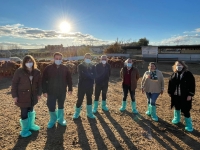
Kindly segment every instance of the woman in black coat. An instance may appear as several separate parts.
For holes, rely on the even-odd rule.
[[[195,92],[195,79],[193,75],[188,69],[187,65],[182,61],[176,61],[174,65],[172,66],[173,72],[169,80],[168,87],[168,93],[171,98],[171,109],[174,105],[175,106],[174,115],[174,117],[172,121],[173,124],[177,124],[180,122],[180,118],[181,112],[184,114],[185,120],[185,130],[191,132],[193,131],[192,122],[190,115],[190,110],[192,107],[192,97],[194,96]]]

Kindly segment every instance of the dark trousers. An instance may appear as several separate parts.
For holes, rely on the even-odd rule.
[[[56,108],[56,100],[58,104],[58,109],[63,109],[64,107],[64,102],[66,97],[66,93],[60,95],[54,96],[56,95],[49,95],[48,93],[47,101],[47,105],[50,112],[54,112]]]
[[[124,84],[122,85],[123,89],[123,95],[124,93],[123,97],[123,101],[126,101],[128,95],[128,91],[130,93],[131,99],[134,103],[135,99],[135,90],[131,91],[131,86],[129,86]]]
[[[89,88],[80,87],[79,85],[78,90],[78,96],[77,94],[78,98],[77,103],[76,102],[76,107],[79,108],[82,104],[85,94],[86,94],[87,104],[88,105],[92,105],[92,101],[93,87]]]
[[[173,98],[177,99],[176,100],[175,105],[174,105],[176,110],[181,110],[181,111],[187,119],[188,118],[190,117],[190,107],[185,106],[185,105],[189,105],[192,103],[190,101],[186,102],[188,101],[184,102],[183,101],[183,100],[181,96],[174,96]]]
[[[32,112],[33,111],[33,107],[30,107],[26,108],[20,108],[21,110],[21,119],[24,120],[28,118],[28,112]]]
[[[104,100],[105,101],[107,97],[106,96],[108,88],[108,83],[106,84],[96,84],[95,87],[95,101],[98,101],[99,99],[100,94],[102,91],[102,100]]]

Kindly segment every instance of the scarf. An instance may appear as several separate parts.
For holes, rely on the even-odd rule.
[[[150,79],[154,80],[158,80],[158,78],[156,74],[156,70],[154,71],[150,71]]]
[[[177,78],[176,83],[176,88],[175,95],[181,96],[181,92],[180,87],[181,79],[183,75],[184,72],[180,71],[181,72],[177,72],[176,75]]]

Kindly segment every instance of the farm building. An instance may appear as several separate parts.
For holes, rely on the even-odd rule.
[[[156,62],[163,61],[169,61],[182,60],[188,62],[200,62],[200,45],[180,45],[176,46],[124,46],[121,48],[125,50],[125,53],[130,54],[131,57],[136,58],[142,58],[143,60],[150,61],[158,61]]]

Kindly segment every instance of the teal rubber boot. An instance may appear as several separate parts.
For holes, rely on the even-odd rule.
[[[56,112],[50,112],[49,110],[50,117],[50,121],[48,123],[47,128],[52,128],[55,124],[57,120],[57,114],[56,113],[58,112],[54,111]]]
[[[93,106],[94,104],[92,112],[95,113],[97,112],[98,106],[98,101],[95,100]]]
[[[62,109],[58,109],[57,112],[57,120],[60,125],[65,126],[66,126],[66,120],[64,118],[64,110]]]
[[[92,112],[92,105],[87,105],[87,116],[92,119],[95,119],[96,117]]]
[[[127,102],[126,101],[122,101],[122,105],[119,110],[122,112],[126,110]]]
[[[138,110],[136,108],[136,102],[135,101],[133,102],[132,100],[131,104],[132,110],[133,113],[137,114],[138,112]]]
[[[151,116],[151,108],[149,103],[148,106],[147,110],[145,114],[149,116]]]
[[[192,122],[191,118],[186,118],[185,116],[185,130],[190,131],[188,132],[192,132],[193,131]]]
[[[180,118],[181,114],[180,115],[180,110],[174,110],[174,117],[172,121],[173,124],[178,124],[180,122]]]
[[[156,106],[151,105],[150,107],[151,109],[151,118],[155,121],[157,122],[158,120],[158,118],[156,114]]]
[[[106,100],[102,100],[102,105],[101,105],[103,110],[105,111],[109,111],[109,110],[106,104]]]
[[[80,115],[81,107],[77,108],[76,106],[75,108],[75,112],[73,116],[73,119],[77,119]]]
[[[37,131],[41,129],[40,128],[39,126],[35,124],[35,119],[36,113],[37,112],[33,111],[28,113],[29,123],[29,130]]]
[[[28,118],[24,120],[20,119],[20,123],[21,127],[20,135],[23,137],[27,137],[31,135],[32,134],[29,130],[29,119]]]

